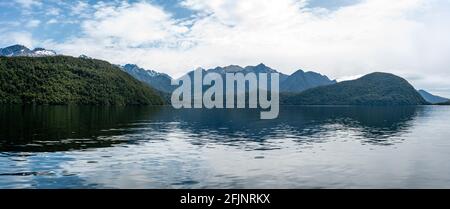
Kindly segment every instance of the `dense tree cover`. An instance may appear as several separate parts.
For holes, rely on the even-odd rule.
[[[356,80],[346,81],[331,85],[314,88],[299,94],[285,94],[281,96],[283,104],[304,105],[422,105],[427,103],[415,89],[413,86],[404,79],[394,75],[386,73],[373,73]]]
[[[84,59],[65,56],[57,56],[55,57],[41,57],[37,58],[29,57],[0,57],[0,103],[21,104],[80,104],[103,105],[159,105],[163,103],[161,98],[154,90],[122,71],[117,67],[107,62],[93,59]]]
[[[450,101],[446,101],[448,102],[440,103],[437,105],[450,105]]]

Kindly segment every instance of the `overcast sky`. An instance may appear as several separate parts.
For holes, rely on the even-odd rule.
[[[263,63],[277,70],[288,74],[300,69],[315,71],[326,75],[334,79],[347,79],[375,71],[391,72],[406,78],[417,88],[423,88],[434,93],[450,97],[450,1],[446,0],[265,0],[189,0],[105,1],[16,0],[0,2],[0,48],[17,43],[32,47],[43,47],[55,50],[59,53],[77,56],[83,54],[97,58],[104,59],[116,64],[134,63],[146,68],[167,73],[175,77],[198,67],[209,68],[234,64],[245,66]]]

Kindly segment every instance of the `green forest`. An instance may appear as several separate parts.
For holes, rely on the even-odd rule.
[[[331,85],[310,89],[299,94],[288,94],[282,95],[281,99],[283,104],[306,105],[425,105],[427,103],[408,81],[400,77],[387,73],[373,73],[356,80],[346,81]]]
[[[115,66],[107,62],[99,60],[77,58],[66,56],[56,56],[54,57],[0,57],[0,103],[7,104],[52,104],[56,105],[73,104],[102,105],[162,105],[163,101],[156,91],[132,77]]]

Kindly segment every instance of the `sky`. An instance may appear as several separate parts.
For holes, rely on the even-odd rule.
[[[82,54],[118,64],[131,63],[177,77],[197,67],[210,68],[218,66],[238,65],[245,66],[263,63],[283,73],[290,74],[300,69],[322,73],[333,79],[343,80],[352,79],[371,72],[389,72],[404,77],[418,89],[423,89],[450,98],[450,1],[446,0],[246,0],[118,0],[107,1],[87,0],[13,0],[0,2],[0,48],[15,44],[22,44],[31,48],[42,47],[54,50],[61,54],[77,56]]]

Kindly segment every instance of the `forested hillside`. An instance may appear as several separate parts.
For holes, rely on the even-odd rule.
[[[162,99],[155,91],[108,62],[91,59],[84,59],[65,56],[57,56],[53,57],[0,57],[0,103],[21,104],[80,104],[103,105],[158,105],[162,104]]]

